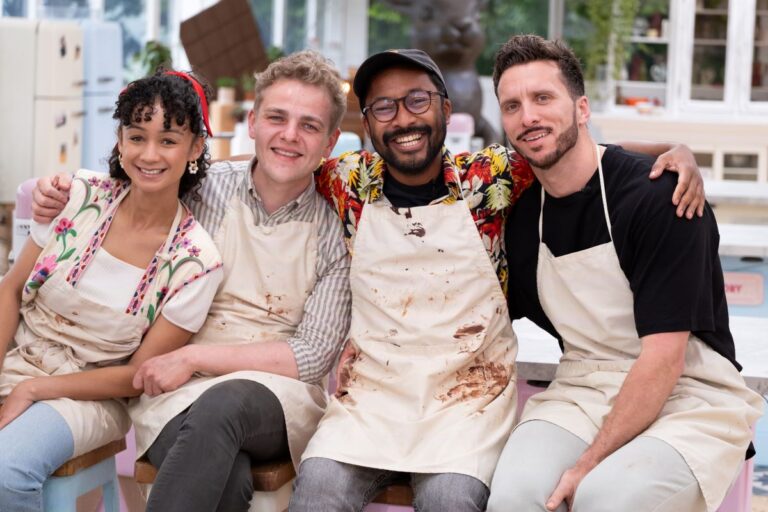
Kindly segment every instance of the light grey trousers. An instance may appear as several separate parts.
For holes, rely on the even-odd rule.
[[[680,454],[668,444],[656,438],[639,436],[607,457],[582,480],[575,493],[573,512],[612,512],[621,511],[644,512],[705,512],[706,505],[696,479]],[[555,488],[563,472],[571,467],[588,446],[584,441],[561,427],[545,421],[535,420],[521,424],[511,435],[502,453],[493,478],[487,512],[507,512],[511,511],[546,512],[545,503]],[[567,507],[563,503],[555,512],[567,512]]]
[[[466,475],[454,473],[437,473],[433,474],[417,473],[410,474],[353,465],[319,457],[305,460],[301,463],[289,507],[289,512],[359,512],[387,485],[405,478],[409,479],[414,492],[414,501],[413,505],[415,512],[481,512],[485,510],[489,489],[479,480]]]

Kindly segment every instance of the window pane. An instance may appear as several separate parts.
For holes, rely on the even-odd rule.
[[[406,48],[412,46],[410,35],[410,21],[407,16],[396,11],[385,5],[384,0],[371,0],[368,12],[369,23],[368,40],[368,46],[369,54],[372,54],[394,48]]]
[[[481,23],[485,29],[486,39],[484,49],[477,61],[476,66],[480,75],[491,75],[496,51],[513,35],[533,33],[546,37],[548,29],[548,2],[543,2],[539,0],[517,0],[513,2],[502,0],[490,0],[487,7],[481,14]]]
[[[77,19],[89,17],[89,9],[88,0],[44,0],[38,3],[38,9],[37,17],[42,18]]]
[[[261,36],[261,38],[265,48],[269,48],[272,44],[272,29],[273,7],[273,0],[250,0],[251,10],[257,22]]]
[[[26,16],[26,0],[3,0],[2,7],[2,12],[3,16],[23,17]]]
[[[306,0],[286,0],[286,6],[284,36],[284,52],[287,54],[306,48]]]
[[[751,83],[752,87],[751,96],[751,101],[768,101],[768,0],[757,0],[754,39],[754,46],[752,72],[752,79]]]
[[[144,0],[105,0],[104,5],[104,19],[108,21],[116,21],[122,26],[123,48],[123,67],[126,69],[132,68],[133,56],[142,50],[146,33],[145,4]],[[138,78],[136,75],[129,78]]]
[[[728,23],[728,0],[705,0],[697,4],[695,21],[694,36],[691,93],[691,99],[715,101],[722,101],[724,97],[724,77],[726,62],[727,27]]]

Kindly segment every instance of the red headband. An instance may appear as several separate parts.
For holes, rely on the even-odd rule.
[[[189,81],[193,87],[200,100],[203,120],[207,133],[209,137],[213,136],[209,121],[208,104],[205,95],[205,93],[200,83],[188,74],[183,72],[175,71],[167,71],[163,74],[177,76]],[[130,84],[120,92],[120,96],[124,93],[131,84]]]
[[[166,71],[164,74],[178,76],[189,81],[192,85],[200,100],[200,101],[204,124],[206,128],[209,137],[213,135],[209,122],[208,104],[205,95],[204,91],[200,83],[188,74],[183,72],[175,71]]]

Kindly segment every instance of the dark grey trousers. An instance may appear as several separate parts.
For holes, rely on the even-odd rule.
[[[150,462],[160,469],[151,491],[147,507],[147,512],[235,512],[248,510],[253,491],[250,469],[252,462],[262,462],[287,457],[288,449],[285,421],[281,405],[276,396],[262,384],[247,380],[232,380],[220,383],[207,390],[187,409],[169,422],[147,452]]]

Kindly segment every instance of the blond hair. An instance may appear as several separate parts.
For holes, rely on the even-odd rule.
[[[255,91],[254,111],[258,110],[265,89],[282,79],[292,79],[323,88],[327,93],[332,105],[329,133],[339,128],[347,107],[346,94],[342,87],[342,79],[331,60],[312,50],[304,50],[281,58],[273,62],[262,72],[255,76]]]

